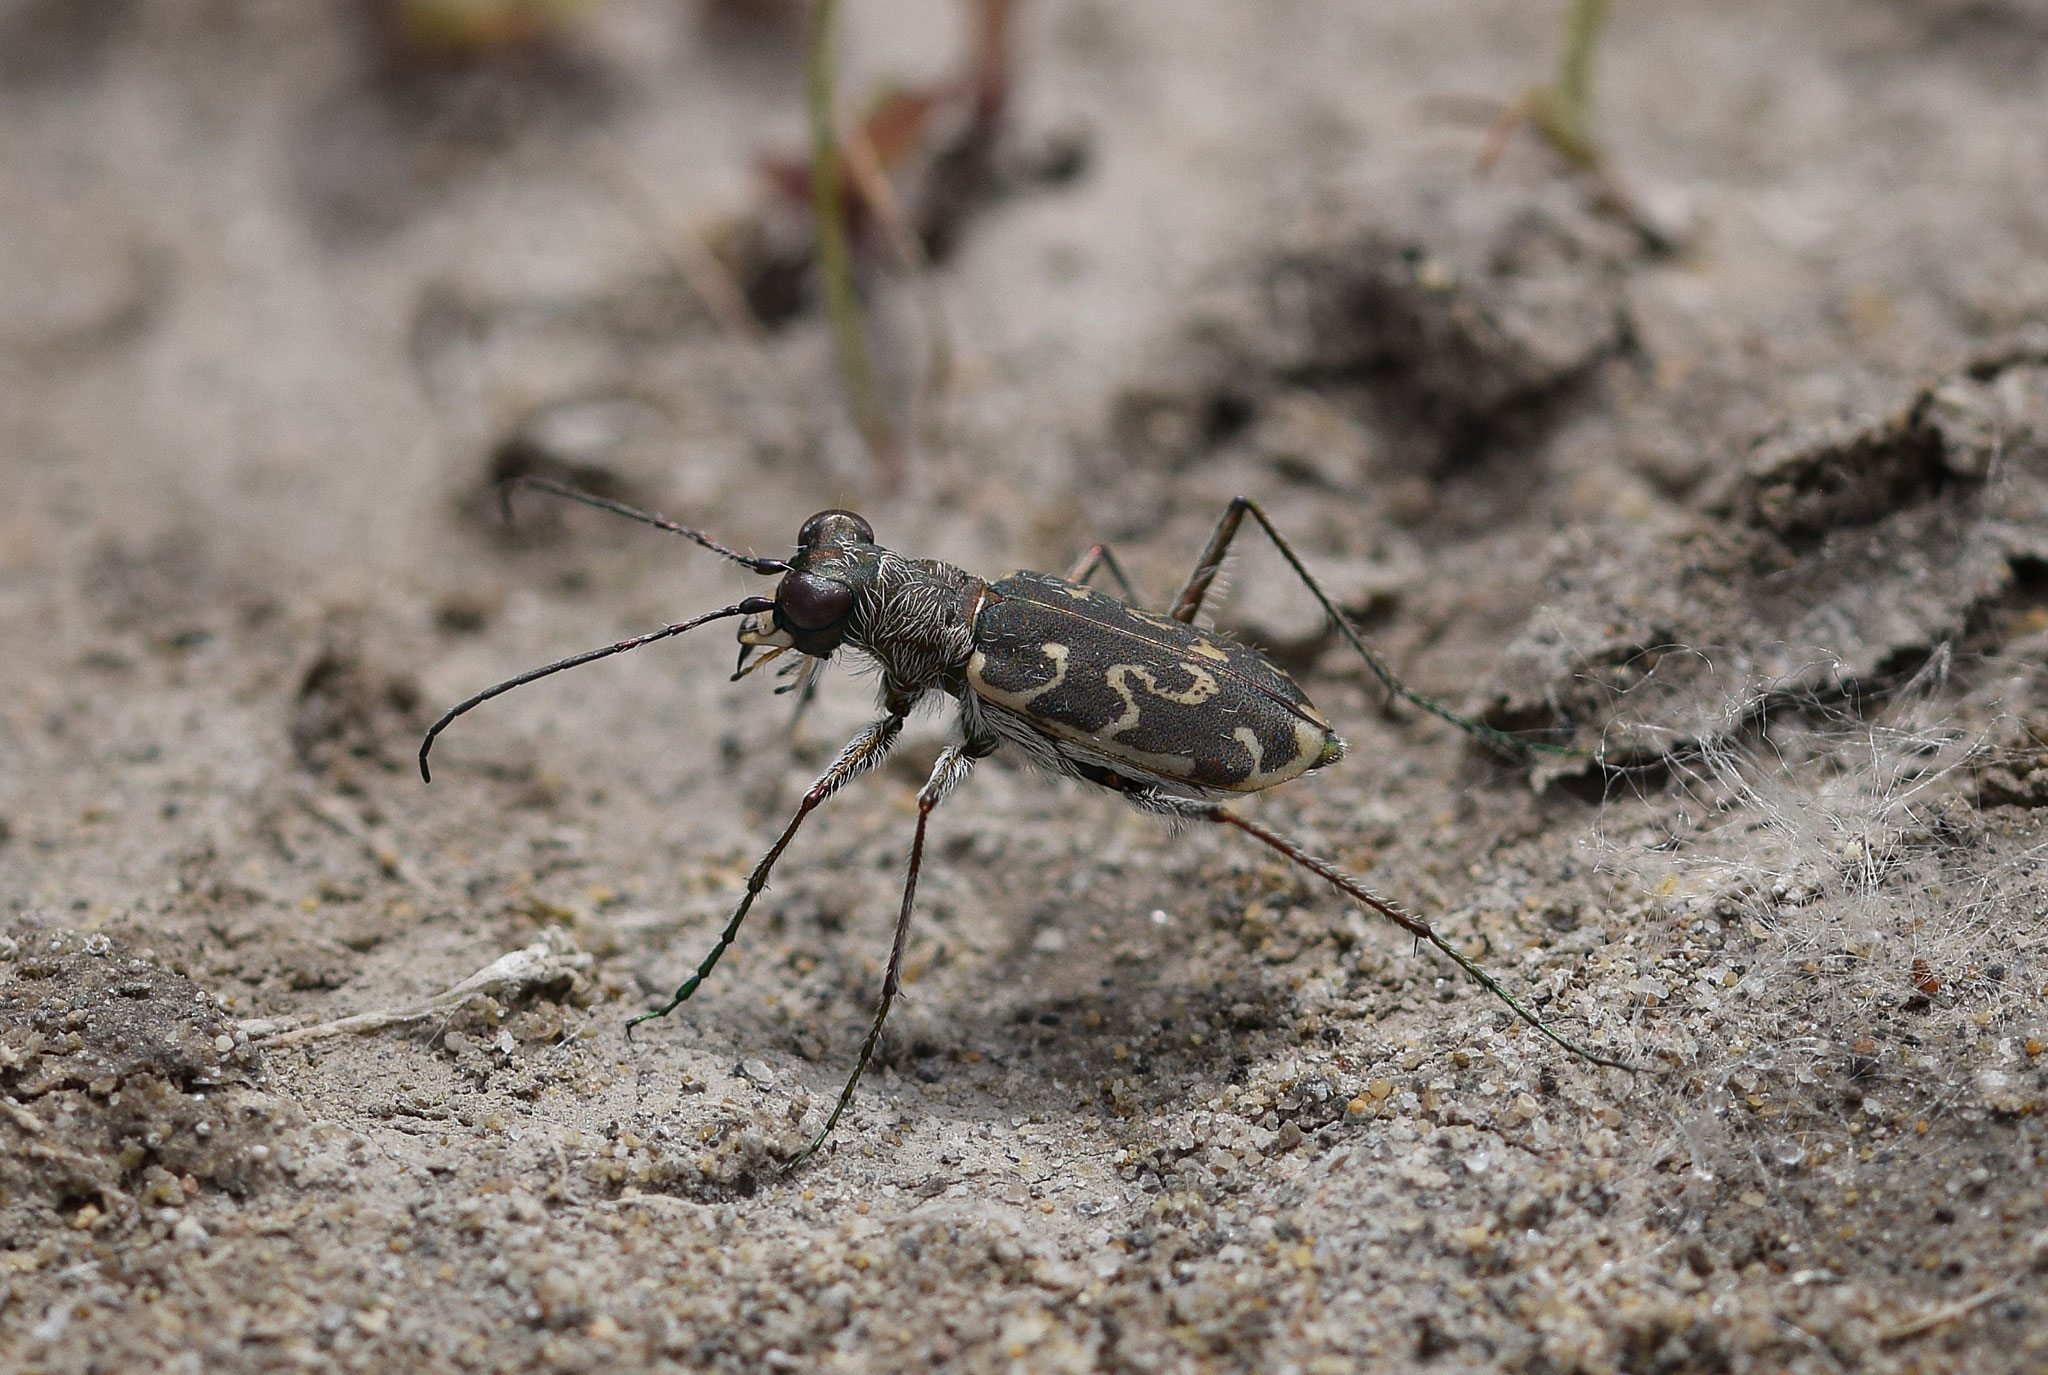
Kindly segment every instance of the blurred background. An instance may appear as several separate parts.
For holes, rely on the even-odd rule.
[[[0,898],[7,936],[3,1345],[48,1368],[454,1367],[1347,1369],[1455,1354],[1462,1369],[2025,1368],[2038,1335],[2040,935],[2032,899],[2048,608],[2048,9],[2032,0],[1556,0],[845,0],[826,49],[802,0],[0,0]],[[1467,711],[1636,766],[1505,768],[1419,713],[1391,710],[1272,552],[1243,542],[1218,620],[1295,672],[1353,744],[1345,767],[1279,792],[1260,813],[1424,913],[1580,1037],[1670,1071],[1661,1089],[1529,1048],[1476,989],[1227,837],[1168,837],[1112,800],[991,765],[940,816],[910,963],[917,980],[835,1152],[787,1182],[775,1174],[842,1082],[875,994],[913,808],[947,720],[920,719],[901,761],[819,814],[704,994],[628,1047],[620,1025],[692,967],[802,788],[871,710],[871,683],[836,671],[801,723],[715,628],[496,700],[448,733],[427,789],[410,756],[443,707],[517,671],[765,589],[686,543],[529,495],[505,518],[493,494],[517,474],[547,474],[778,555],[815,509],[858,508],[892,549],[994,576],[1112,541],[1147,601],[1170,597],[1232,494],[1255,495],[1413,685]],[[264,1048],[266,1036],[419,1001],[539,940],[559,975],[389,1031]],[[814,176],[838,185],[845,275],[820,277]],[[832,146],[811,146],[804,64],[833,56]]]

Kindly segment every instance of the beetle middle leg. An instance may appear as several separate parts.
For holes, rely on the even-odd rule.
[[[949,746],[943,750],[918,798],[918,817],[911,848],[904,890],[890,955],[883,980],[881,999],[853,1069],[829,1117],[808,1147],[786,1167],[793,1170],[811,1156],[824,1142],[851,1101],[858,1084],[877,1049],[886,1018],[900,987],[900,978],[930,813],[969,775],[979,756],[994,748],[992,743],[985,746]]]
[[[805,795],[797,811],[768,852],[758,862],[748,878],[745,892],[716,942],[695,971],[662,1007],[635,1017],[626,1024],[628,1037],[639,1024],[664,1017],[692,996],[736,938],[740,926],[767,882],[774,866],[809,814],[855,777],[879,764],[894,744],[910,709],[907,703],[899,708],[892,704],[889,714],[869,725],[846,746]]]
[[[1298,555],[1260,507],[1248,497],[1233,497],[1188,579],[1170,608],[1169,616],[1184,623],[1192,623],[1216,579],[1224,558],[1248,513],[1314,597],[1346,643],[1357,652],[1387,693],[1455,726],[1509,756],[1520,758],[1532,753],[1578,755],[1583,752],[1566,747],[1530,741],[1502,731],[1458,713],[1403,684],[1348,617],[1314,578]]]

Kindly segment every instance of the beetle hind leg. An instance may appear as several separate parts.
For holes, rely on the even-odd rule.
[[[1452,946],[1433,926],[1367,889],[1354,875],[1326,860],[1319,858],[1292,840],[1220,805],[1194,803],[1182,810],[1186,818],[1204,820],[1238,829],[1387,919],[1443,954],[1535,1031],[1577,1057],[1595,1065],[1633,1071],[1640,1067],[1581,1047],[1560,1034],[1513,995],[1471,958]]]
[[[1584,757],[1587,752],[1569,747],[1532,741],[1502,731],[1454,711],[1437,701],[1407,687],[1311,574],[1304,563],[1261,508],[1248,497],[1232,498],[1196,565],[1168,612],[1173,619],[1191,624],[1214,585],[1230,547],[1249,514],[1321,607],[1344,641],[1362,658],[1369,670],[1387,693],[1451,724],[1509,757],[1524,758],[1533,753]]]
[[[1355,875],[1313,854],[1298,843],[1220,804],[1176,795],[1154,786],[1093,765],[1078,765],[1078,776],[1116,791],[1139,809],[1168,817],[1175,827],[1200,820],[1240,830],[1442,953],[1538,1033],[1574,1055],[1596,1065],[1633,1071],[1638,1067],[1584,1048],[1563,1037],[1508,991],[1480,965],[1453,946],[1428,923],[1369,890]]]

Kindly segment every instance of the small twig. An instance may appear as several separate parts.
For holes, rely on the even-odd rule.
[[[841,153],[836,128],[833,50],[839,0],[818,0],[812,15],[812,29],[805,56],[805,101],[810,135],[811,183],[819,275],[848,406],[887,485],[896,486],[903,476],[903,460],[897,437],[885,414],[865,338],[852,276],[851,256],[840,183]]]
[[[697,229],[667,212],[656,192],[632,165],[618,144],[608,137],[593,138],[594,164],[601,178],[618,192],[646,224],[660,251],[727,335],[756,346],[765,338],[765,330],[729,271],[706,244]]]
[[[593,956],[581,951],[559,933],[551,931],[534,945],[509,953],[435,997],[412,1007],[371,1011],[296,1029],[279,1029],[269,1020],[245,1021],[239,1025],[259,1045],[272,1048],[343,1035],[360,1034],[451,1013],[476,996],[517,993],[536,986],[554,983],[589,967]]]
[[[666,1211],[683,1215],[702,1215],[707,1206],[693,1200],[657,1193],[629,1192],[614,1198],[596,1200],[591,1207],[607,1210],[619,1210],[636,1207],[644,1207],[657,1211]]]
[[[559,1139],[551,1139],[550,1144],[556,1167],[556,1177],[546,1193],[550,1196],[568,1198],[570,1166],[566,1151]]]

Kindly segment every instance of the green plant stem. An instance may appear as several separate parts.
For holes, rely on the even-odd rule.
[[[816,260],[837,361],[849,409],[885,479],[892,486],[900,477],[900,456],[894,434],[884,412],[866,343],[852,271],[841,185],[841,160],[836,129],[834,55],[838,0],[816,0],[805,61],[805,98],[811,146],[811,175],[816,241]]]
[[[1593,115],[1592,77],[1594,56],[1609,8],[1609,0],[1574,0],[1567,21],[1566,43],[1561,55],[1556,84],[1545,103],[1546,131],[1566,155],[1589,165],[1598,157],[1592,131]]]

